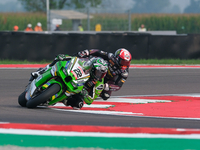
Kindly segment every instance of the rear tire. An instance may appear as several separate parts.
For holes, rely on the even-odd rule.
[[[26,91],[23,92],[23,94],[22,92],[20,96],[19,94],[18,101],[19,105],[23,107],[26,107],[27,100],[25,98]]]
[[[26,104],[26,107],[29,108],[34,108],[41,104],[41,103],[45,103],[48,99],[57,93],[60,89],[60,85],[58,84],[54,84],[52,85],[45,90],[41,92],[41,93],[32,99],[28,100]]]

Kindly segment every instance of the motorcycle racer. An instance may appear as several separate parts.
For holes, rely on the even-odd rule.
[[[74,95],[70,98],[62,101],[64,105],[73,107],[75,109],[80,109],[83,107],[84,103],[84,100],[87,104],[91,104],[96,97],[95,96],[96,93],[95,86],[98,80],[102,82],[102,80],[105,76],[107,72],[108,68],[107,66],[107,62],[103,59],[99,57],[94,57],[96,58],[91,58],[86,62],[82,65],[90,67],[91,65],[90,77],[86,82],[84,86],[85,86],[85,90],[84,93],[81,93]],[[40,75],[42,74],[51,67],[56,64],[56,62],[60,61],[64,61],[70,58],[68,57],[71,57],[63,54],[59,54],[54,60],[51,64],[47,65],[45,68],[41,68],[36,71],[31,73],[31,78],[28,80],[31,82],[35,79]],[[103,84],[99,86],[98,85],[98,90],[103,90]],[[100,88],[102,89],[99,89]]]
[[[127,50],[123,48],[119,48],[121,49],[116,50],[115,54],[111,53],[108,53],[104,51],[101,51],[97,49],[85,50],[81,51],[76,54],[77,57],[84,57],[95,56],[100,57],[107,61],[108,63],[108,71],[105,77],[104,83],[104,89],[101,94],[100,96],[101,96],[103,100],[108,100],[106,99],[110,98],[112,91],[118,91],[122,86],[125,82],[128,77],[130,63],[132,58],[131,53]]]
[[[113,54],[114,53],[110,53],[96,49],[86,50],[81,51],[75,54],[75,56],[80,57],[89,57],[91,56],[100,57],[107,61],[108,63],[108,70],[106,75],[104,79],[104,89],[101,93],[101,95],[100,95],[103,100],[105,100],[109,99],[112,93],[112,91],[116,91],[120,90],[123,85],[128,77],[129,72],[129,68],[131,61],[132,57],[130,52],[126,49],[124,48],[120,48]],[[67,56],[63,54],[59,54],[52,63],[41,70],[36,72],[33,72],[32,75],[34,78],[43,72],[43,70],[45,70],[49,68],[49,66],[53,66],[57,61],[64,60],[66,57]],[[84,105],[81,104],[81,107],[77,106],[79,105],[78,103],[74,104],[74,103],[70,106],[80,108]],[[89,86],[90,84],[91,83],[95,83],[95,82],[91,80],[91,82],[86,83],[86,87],[88,83]]]

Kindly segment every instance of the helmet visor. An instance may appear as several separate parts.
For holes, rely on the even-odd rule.
[[[119,61],[120,66],[124,66],[129,67],[130,66],[130,62],[132,61],[128,61],[120,58]]]

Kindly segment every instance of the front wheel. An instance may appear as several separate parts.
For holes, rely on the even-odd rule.
[[[58,92],[59,92],[60,88],[60,85],[58,84],[54,84],[52,85],[45,90],[43,91],[38,95],[32,99],[28,100],[26,104],[26,107],[29,108],[34,108],[41,104],[42,103],[46,102],[46,101]]]
[[[27,100],[25,98],[26,91],[23,92],[23,94],[22,92],[20,96],[19,94],[18,101],[19,105],[23,107],[26,107]]]

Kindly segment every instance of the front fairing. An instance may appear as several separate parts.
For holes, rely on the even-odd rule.
[[[52,74],[53,72],[57,72],[53,74],[57,74],[57,76],[60,76],[65,84],[68,88],[68,91],[72,92],[77,93],[81,92],[84,85],[87,80],[89,79],[90,75],[90,71],[88,71],[89,69],[84,67],[84,62],[83,60],[76,57],[74,57],[69,61],[61,61],[56,63],[55,66],[56,69],[52,70]]]

